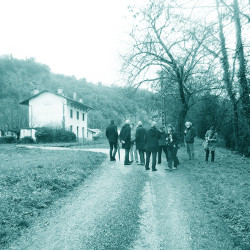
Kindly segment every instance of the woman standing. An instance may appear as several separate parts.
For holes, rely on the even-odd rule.
[[[177,169],[178,164],[179,166],[179,161],[177,155],[177,153],[179,146],[178,147],[179,142],[179,138],[176,132],[175,131],[174,127],[170,124],[167,127],[167,139],[166,137],[167,145],[168,163],[168,167],[166,170],[170,169]],[[174,167],[172,168],[172,165],[174,161]]]
[[[205,135],[205,140],[207,141],[208,145],[206,149],[205,148],[206,154],[206,163],[208,163],[208,160],[210,152],[211,150],[211,162],[214,162],[215,156],[215,149],[218,135],[217,134],[213,125],[212,127],[211,125],[210,130],[207,131]]]

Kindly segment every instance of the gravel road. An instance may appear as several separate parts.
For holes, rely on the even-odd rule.
[[[129,166],[123,166],[123,151],[121,161],[111,162],[107,160],[103,163],[102,168],[94,172],[89,179],[73,192],[50,207],[33,226],[23,233],[21,237],[15,241],[9,249],[46,249],[50,250],[56,249],[154,249],[233,249],[233,244],[226,228],[220,218],[209,209],[200,205],[200,200],[202,196],[189,181],[187,173],[182,171],[182,164],[178,170],[171,172],[164,170],[165,161],[159,166],[157,172],[145,171],[143,166],[133,164]],[[93,149],[93,151],[100,151],[100,149]],[[108,153],[107,149],[101,151]],[[213,217],[213,223],[210,222]]]

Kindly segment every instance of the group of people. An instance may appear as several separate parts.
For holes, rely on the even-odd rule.
[[[146,170],[150,170],[150,161],[152,155],[152,171],[157,171],[156,163],[161,164],[162,152],[164,152],[168,165],[165,170],[177,169],[179,162],[177,155],[180,139],[174,128],[171,124],[157,128],[157,122],[152,122],[150,129],[146,130],[143,126],[140,120],[137,125],[131,124],[129,120],[126,121],[119,133],[117,127],[112,119],[110,124],[106,130],[106,136],[109,142],[110,148],[109,154],[110,156],[110,161],[116,161],[116,156],[118,145],[119,147],[118,140],[122,145],[122,147],[125,151],[124,165],[131,165],[134,160],[139,165],[144,165]],[[186,148],[189,160],[193,160],[195,156],[194,153],[194,139],[196,134],[191,122],[186,122],[185,125],[186,128],[184,132]],[[206,134],[205,139],[208,145],[205,149],[206,153],[206,162],[208,162],[209,155],[211,150],[211,161],[214,161],[215,155],[215,146],[217,138],[217,134],[213,126]]]

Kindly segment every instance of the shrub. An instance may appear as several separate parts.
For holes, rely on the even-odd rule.
[[[16,137],[12,136],[3,136],[5,137],[0,137],[0,144],[7,143],[15,143],[16,141]]]
[[[37,129],[35,136],[36,136],[36,141],[39,142],[45,143],[56,142],[71,142],[76,141],[76,135],[72,132],[61,129],[44,127],[42,128]]]
[[[34,139],[30,136],[26,136],[22,138],[18,141],[21,143],[25,144],[29,144],[34,143]]]

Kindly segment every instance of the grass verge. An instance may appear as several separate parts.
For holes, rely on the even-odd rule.
[[[234,249],[250,249],[250,199],[249,184],[250,176],[250,158],[245,158],[230,151],[222,148],[216,148],[215,163],[209,162],[205,164],[205,151],[201,149],[201,142],[197,140],[196,147],[196,160],[184,163],[183,170],[187,171],[190,182],[194,186],[193,189],[201,198],[202,206],[210,209],[220,217],[226,226],[234,242]]]
[[[100,153],[76,151],[43,151],[39,149],[29,149],[17,147],[14,145],[0,145],[0,210],[0,247],[6,247],[13,239],[17,238],[23,228],[27,228],[32,224],[36,217],[40,215],[44,209],[48,208],[54,201],[65,195],[79,185],[96,169],[100,166],[106,156]]]

